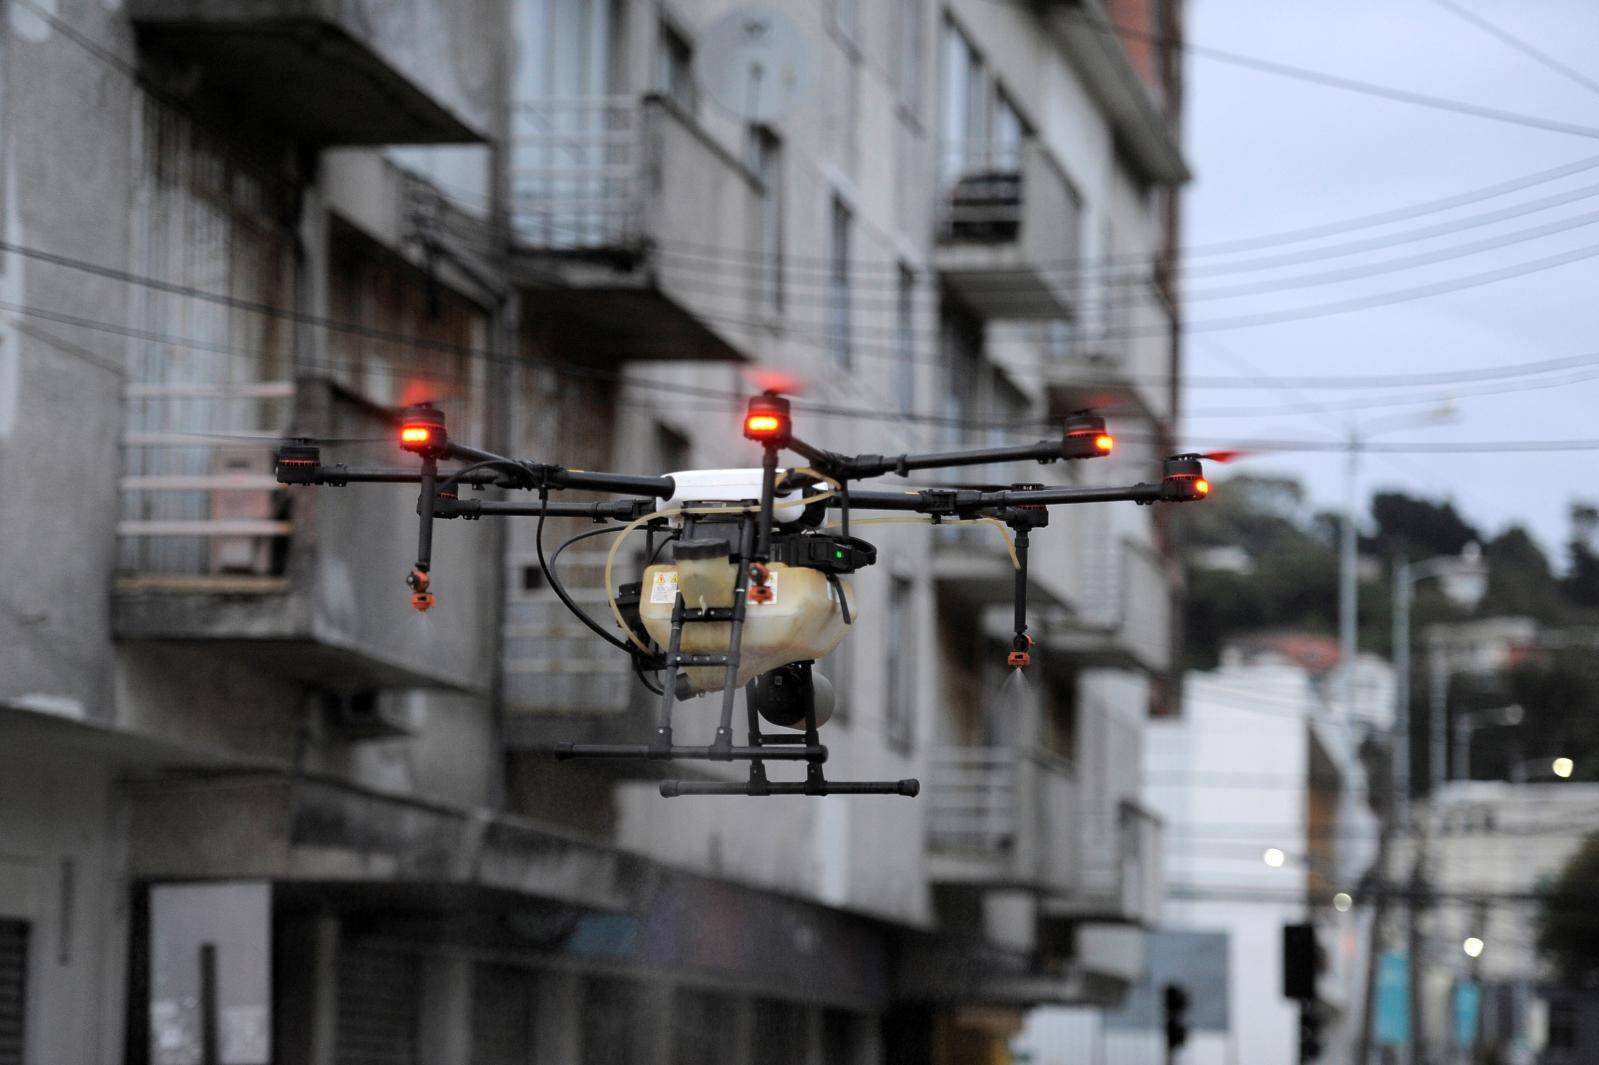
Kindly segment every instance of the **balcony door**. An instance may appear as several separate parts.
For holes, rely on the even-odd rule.
[[[621,4],[616,0],[519,0],[516,9],[517,59],[511,115],[512,192],[518,235],[532,247],[577,250],[614,243],[630,222],[631,184],[636,167],[637,107],[619,96]]]

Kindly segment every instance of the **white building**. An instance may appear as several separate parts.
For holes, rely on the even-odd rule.
[[[1227,933],[1226,1030],[1194,1026],[1182,1065],[1272,1065],[1299,1059],[1299,1007],[1283,997],[1283,926],[1313,921],[1329,962],[1318,986],[1320,997],[1334,1011],[1324,1030],[1322,1063],[1346,1063],[1350,1041],[1360,1022],[1370,915],[1365,909],[1341,911],[1331,905],[1337,892],[1351,892],[1375,859],[1377,822],[1366,801],[1365,773],[1356,752],[1363,736],[1391,722],[1392,670],[1381,660],[1365,655],[1357,662],[1355,724],[1346,726],[1332,641],[1287,636],[1230,646],[1217,670],[1186,675],[1182,717],[1151,724],[1143,794],[1166,826],[1164,857],[1166,892],[1161,928]],[[1146,1004],[1137,1024],[1117,1024],[1083,1011],[1044,1011],[1030,1026],[1026,1045],[1039,1065],[1061,1065],[1078,1059],[1053,1052],[1077,1039],[1104,1045],[1104,1061],[1118,1065],[1160,1065],[1165,1050],[1158,1009]],[[1210,986],[1189,986],[1194,997],[1217,994]]]

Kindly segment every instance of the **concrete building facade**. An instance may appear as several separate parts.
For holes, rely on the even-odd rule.
[[[1068,507],[1033,538],[1036,664],[1025,681],[1003,675],[1011,576],[1005,546],[986,529],[875,528],[881,563],[857,576],[864,613],[847,646],[820,665],[840,692],[830,773],[923,779],[922,799],[660,799],[655,770],[573,767],[542,754],[557,740],[638,740],[650,708],[627,666],[561,608],[540,569],[534,521],[443,527],[433,556],[440,604],[423,616],[405,608],[415,518],[409,493],[370,486],[288,491],[272,481],[272,447],[287,436],[321,439],[329,461],[395,464],[394,408],[433,400],[458,438],[540,461],[641,472],[754,464],[736,425],[739,401],[777,370],[800,383],[803,432],[837,450],[884,451],[1033,437],[1081,406],[1103,408],[1123,443],[1093,468],[987,469],[981,480],[1092,484],[1147,479],[1171,440],[1179,363],[1169,265],[1180,182],[1179,4],[785,1],[814,77],[798,108],[767,126],[738,121],[707,98],[694,47],[730,6],[705,0],[507,0],[233,4],[168,0],[5,0],[0,18],[0,543],[0,996],[0,1062],[742,1062],[1000,1061],[1024,1011],[1042,1003],[1113,1003],[1135,980],[1162,894],[1160,826],[1137,789],[1146,721],[1176,708],[1173,525],[1159,508]],[[564,556],[561,575],[583,603],[604,603],[603,551]],[[552,519],[545,548],[581,529]]]

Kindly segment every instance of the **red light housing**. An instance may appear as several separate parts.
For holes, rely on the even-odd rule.
[[[443,457],[447,452],[447,437],[443,413],[430,405],[421,405],[406,408],[402,413],[399,442],[402,448],[425,457]]]
[[[1068,415],[1064,422],[1061,458],[1076,459],[1101,457],[1110,453],[1114,446],[1114,439],[1109,435],[1104,418],[1088,410],[1081,410]]]
[[[1210,490],[1210,483],[1205,479],[1201,457],[1196,454],[1181,454],[1166,459],[1163,465],[1163,473],[1161,498],[1171,502],[1193,501],[1206,497]]]
[[[788,400],[771,393],[765,393],[750,400],[743,426],[743,434],[746,438],[771,447],[781,447],[787,444],[791,435],[791,408]]]

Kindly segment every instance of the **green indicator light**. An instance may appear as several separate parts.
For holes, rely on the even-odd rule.
[[[834,556],[838,559],[844,559],[844,552],[841,550],[837,550]]]

